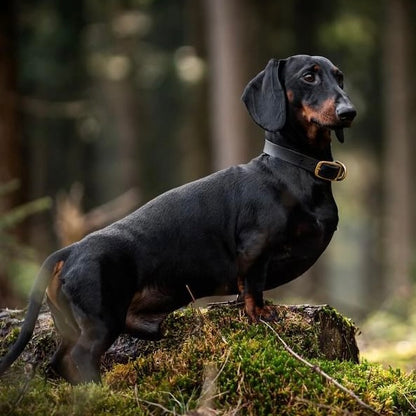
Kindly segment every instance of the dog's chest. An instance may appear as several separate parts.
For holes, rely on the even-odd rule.
[[[321,252],[325,249],[337,227],[338,219],[337,207],[331,193],[323,193],[313,197],[305,198],[298,203],[291,211],[288,218],[287,237],[286,246],[294,253],[300,251],[304,254]]]
[[[326,199],[322,199],[320,203],[314,204],[303,203],[293,207],[288,214],[288,219],[283,237],[280,244],[276,244],[272,249],[273,252],[269,260],[266,287],[268,289],[274,288],[299,276],[311,267],[327,247],[337,226],[338,220],[337,208],[333,199],[330,198]]]

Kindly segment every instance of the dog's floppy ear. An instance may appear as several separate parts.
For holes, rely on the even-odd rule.
[[[264,70],[258,74],[255,78],[250,81],[243,92],[242,99],[245,104],[250,115],[257,124],[264,129],[271,132],[275,132],[284,126],[286,119],[286,103],[285,92],[280,79],[282,70],[285,60],[281,60],[271,59]]]

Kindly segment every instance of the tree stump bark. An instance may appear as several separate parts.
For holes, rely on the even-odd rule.
[[[318,358],[330,360],[348,360],[358,363],[359,359],[359,352],[355,337],[357,329],[350,319],[344,317],[334,309],[326,305],[272,305],[276,312],[277,320],[273,324],[274,328],[298,353],[306,358]],[[102,362],[103,369],[109,369],[116,363],[126,363],[139,357],[154,353],[161,349],[169,349],[173,354],[190,337],[202,330],[201,320],[208,323],[214,328],[223,328],[228,326],[232,332],[233,325],[247,325],[247,329],[252,327],[241,308],[227,304],[214,304],[207,309],[196,309],[189,307],[175,312],[168,317],[163,325],[164,337],[158,341],[150,341],[140,340],[127,335],[121,335],[103,357]],[[45,308],[40,315],[31,340],[18,361],[22,363],[45,368],[59,341],[59,337],[55,331],[51,315]],[[1,310],[0,315],[0,356],[3,356],[15,339],[24,317],[24,311],[8,310]],[[264,330],[264,326],[259,322],[258,327]]]

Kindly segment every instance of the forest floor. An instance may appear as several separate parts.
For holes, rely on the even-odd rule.
[[[43,336],[36,336],[29,346],[29,351],[0,381],[0,415],[11,415],[117,415],[265,415],[269,414],[288,415],[416,415],[416,374],[370,362],[364,358],[357,362],[353,342],[347,337],[356,331],[353,323],[328,307],[322,307],[323,314],[309,313],[308,304],[296,307],[275,306],[279,319],[271,324],[261,322],[255,325],[249,323],[245,315],[238,308],[217,308],[210,310],[187,308],[170,315],[164,327],[165,337],[160,341],[136,342],[137,357],[129,359],[123,358],[123,338],[103,360],[103,381],[101,385],[90,384],[73,386],[59,379],[46,378],[44,374],[46,360],[55,346],[56,338],[51,324],[45,319]],[[0,348],[1,356],[19,332],[2,325],[3,338]],[[325,332],[329,321],[341,327],[340,336],[333,332]],[[30,359],[36,356],[36,372]],[[333,351],[337,349],[340,356],[334,360]],[[338,348],[338,342],[349,347]]]

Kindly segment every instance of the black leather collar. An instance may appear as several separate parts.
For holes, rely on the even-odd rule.
[[[346,166],[342,163],[338,161],[321,161],[282,146],[273,143],[266,139],[263,152],[273,157],[275,157],[311,172],[317,177],[323,180],[330,181],[340,181],[345,179],[347,173]]]

